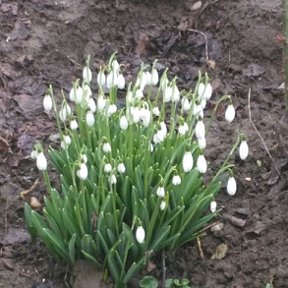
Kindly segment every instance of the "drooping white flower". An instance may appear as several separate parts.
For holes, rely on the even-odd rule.
[[[163,186],[159,186],[156,191],[156,195],[161,198],[163,198],[165,195],[165,191]]]
[[[147,84],[148,84],[146,74],[147,73],[143,72],[139,74],[135,84],[136,88],[137,86],[142,92]]]
[[[124,89],[125,85],[125,79],[123,75],[124,74],[119,74],[117,80],[117,85],[118,89],[122,89],[120,90]]]
[[[97,82],[99,87],[104,87],[106,83],[106,77],[104,71],[100,70],[97,76]]]
[[[116,73],[118,73],[120,68],[120,66],[117,60],[115,60],[117,59],[113,60],[111,64],[113,72]]]
[[[195,126],[195,134],[197,138],[197,139],[201,139],[205,138],[205,126],[202,120],[198,120]]]
[[[148,127],[151,121],[151,115],[150,110],[145,108],[141,108],[139,112],[140,112],[140,120],[141,120],[144,127]]]
[[[97,106],[99,111],[103,111],[104,109],[107,105],[107,100],[101,95],[100,95],[97,100]]]
[[[89,82],[87,83],[91,82],[92,78],[92,73],[89,67],[87,67],[87,66],[83,68],[82,75],[84,82]]]
[[[199,105],[203,111],[205,108],[207,103],[206,99],[202,99]]]
[[[170,101],[171,101],[172,97],[172,87],[168,86],[167,85],[163,91],[163,102],[166,103]]]
[[[237,188],[237,186],[236,181],[234,177],[229,177],[227,184],[227,193],[231,196],[235,195]]]
[[[166,135],[163,130],[160,130],[156,132],[153,137],[153,141],[155,144],[159,144],[159,143],[163,142],[166,136]]]
[[[152,77],[151,73],[148,71],[145,72],[146,83],[149,85],[151,85],[151,81]]]
[[[197,168],[199,172],[203,174],[206,173],[207,169],[207,163],[205,158],[204,155],[199,155],[197,161]]]
[[[152,111],[153,115],[157,116],[157,118],[160,114],[160,111],[158,107],[153,107]]]
[[[132,123],[136,124],[137,123],[140,121],[140,111],[139,107],[132,107],[134,106],[130,107],[130,114]]]
[[[115,175],[113,174],[112,173],[109,177],[109,183],[112,185],[117,183],[117,179]]]
[[[211,98],[212,94],[212,87],[210,83],[209,82],[206,86],[204,83],[200,83],[198,87],[198,95],[199,99],[203,99],[208,100]]]
[[[158,71],[154,68],[153,70],[152,68],[151,75],[151,84],[155,86],[157,85],[159,80],[159,76]]]
[[[123,117],[122,115],[119,121],[120,128],[123,130],[126,130],[128,127],[128,122],[127,117],[123,115]]]
[[[92,92],[90,86],[86,84],[84,84],[83,89],[83,98],[81,104],[83,105],[88,104],[89,106],[89,100],[90,100],[92,96]]]
[[[111,151],[111,145],[107,142],[105,143],[104,143],[102,148],[104,153],[110,153]]]
[[[47,112],[51,111],[51,110],[53,106],[52,99],[50,95],[46,94],[43,99],[43,106],[45,111]]]
[[[62,149],[67,149],[71,143],[71,139],[69,135],[63,135],[63,140],[61,141],[61,145],[60,143]]]
[[[185,112],[189,111],[191,108],[191,104],[188,99],[187,97],[183,97],[181,101],[182,106],[182,110]]]
[[[193,157],[191,151],[186,151],[184,154],[182,161],[182,166],[185,173],[186,171],[186,173],[191,171],[193,167],[194,161],[193,162]]]
[[[104,166],[104,172],[106,173],[110,173],[112,170],[112,165],[110,163],[106,163]]]
[[[206,147],[206,138],[205,137],[203,138],[197,139],[198,145],[200,149],[205,149]]]
[[[75,93],[75,102],[76,104],[80,104],[81,103],[83,98],[83,93],[84,95],[82,87],[79,86],[76,90]]]
[[[210,206],[210,211],[213,213],[215,213],[217,208],[217,202],[215,201],[211,201]]]
[[[175,187],[176,186],[181,184],[181,177],[178,175],[174,175],[172,179],[172,183]]]
[[[162,200],[164,201],[161,201],[160,206],[160,210],[163,211],[166,207],[166,201]]]
[[[119,163],[117,167],[118,172],[122,174],[125,173],[126,169],[125,165],[123,164],[125,163]]]
[[[41,171],[43,171],[47,169],[47,161],[45,156],[43,152],[42,152],[38,153],[38,154],[36,158],[36,164],[37,168]]]
[[[172,87],[171,101],[174,103],[177,103],[180,99],[180,92],[176,84],[175,83]]]
[[[34,149],[32,150],[30,155],[31,159],[35,160],[37,158],[38,154],[39,154],[37,150]]]
[[[81,163],[85,163],[86,164],[88,160],[86,155],[85,154],[81,154],[80,157],[80,161]]]
[[[234,120],[235,116],[236,112],[235,114],[235,109],[233,105],[232,104],[228,105],[228,106],[225,112],[225,118],[228,123],[230,123]]]
[[[112,105],[109,105],[107,109],[107,114],[109,118],[112,114],[113,114],[117,112],[117,106],[114,104],[110,104]]]
[[[135,92],[135,98],[138,99],[142,99],[144,96],[143,91],[141,89],[137,89]]]
[[[71,113],[71,109],[70,107],[66,102],[62,107],[59,112],[59,117],[62,122],[65,122],[67,118],[67,115],[68,117]]]
[[[92,111],[89,110],[86,114],[86,123],[88,127],[92,127],[94,125],[95,121],[94,114],[93,115]]]
[[[196,105],[198,104],[194,103],[191,105],[192,109],[192,114],[195,116],[199,115],[202,119],[203,117],[203,115],[204,113],[202,108],[201,105]]]
[[[117,73],[115,73],[112,71],[108,74],[107,79],[107,88],[109,89],[117,85],[117,81],[118,77]]]
[[[161,121],[163,122],[160,122],[160,127],[162,132],[163,130],[163,133],[166,137],[167,133],[167,127],[165,123],[166,122]]]
[[[239,147],[239,155],[241,159],[241,160],[245,160],[248,157],[249,153],[249,148],[246,140],[242,140]]]
[[[96,104],[93,98],[89,98],[88,102],[87,103],[89,110],[93,113],[95,113],[97,108],[96,109]]]
[[[77,130],[78,126],[78,124],[76,120],[72,120],[70,123],[70,129],[74,131]]]
[[[185,135],[189,130],[188,124],[185,122],[183,124],[178,127],[178,131],[180,135]]]
[[[85,163],[81,163],[79,168],[76,172],[77,177],[82,180],[83,180],[87,179],[88,175],[88,169],[86,164]]]
[[[136,230],[136,239],[139,244],[143,244],[145,240],[145,231],[143,227],[142,226],[138,226]]]

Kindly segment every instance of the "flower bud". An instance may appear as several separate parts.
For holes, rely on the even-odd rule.
[[[181,177],[178,175],[174,175],[172,179],[172,183],[175,187],[176,186],[181,184]]]
[[[199,99],[203,99],[208,100],[211,98],[212,94],[212,87],[210,83],[208,83],[205,87],[205,84],[204,83],[200,83],[198,87],[198,95]]]
[[[163,198],[165,196],[165,192],[164,187],[161,186],[157,188],[156,195],[161,198]]]
[[[103,111],[104,109],[107,105],[107,101],[102,95],[98,97],[97,102],[98,109],[99,111]]]
[[[76,175],[77,175],[79,179],[83,180],[87,179],[88,175],[88,169],[86,164],[85,163],[81,163],[80,166],[80,168],[76,171]]]
[[[154,68],[151,72],[151,84],[155,86],[157,85],[159,80],[159,76],[158,71]]]
[[[104,172],[106,173],[110,173],[112,170],[112,165],[110,163],[106,163],[104,166]]]
[[[235,195],[237,189],[237,185],[234,177],[229,177],[227,184],[227,193],[231,196]]]
[[[205,138],[205,126],[202,120],[198,120],[195,127],[195,132],[197,139],[201,139]]]
[[[163,102],[166,103],[170,101],[171,101],[172,95],[172,87],[168,86],[167,85],[163,91]]]
[[[198,145],[200,149],[205,149],[206,145],[206,138],[205,137],[203,138],[197,139]]]
[[[43,171],[47,169],[47,161],[45,156],[43,152],[42,152],[38,153],[38,154],[36,158],[36,164],[37,168],[41,171]]]
[[[241,159],[241,160],[245,160],[248,156],[249,152],[249,148],[246,140],[245,140],[241,141],[241,143],[239,149],[239,155]]]
[[[51,111],[51,110],[53,106],[52,100],[51,96],[47,94],[47,95],[44,96],[43,101],[43,106],[45,111],[47,112]]]
[[[76,129],[77,131],[78,125],[78,124],[76,120],[72,120],[70,123],[70,129],[75,131]]]
[[[103,144],[103,148],[102,148],[104,153],[110,153],[111,151],[111,145],[107,142]]]
[[[233,105],[232,104],[228,105],[228,106],[225,112],[225,120],[229,123],[230,123],[234,120],[235,116],[235,109]]]
[[[35,160],[36,159],[38,155],[38,151],[36,150],[32,150],[30,155],[31,159]]]
[[[109,117],[113,114],[117,112],[117,106],[114,104],[112,104],[108,106],[107,111],[107,116]]]
[[[138,226],[140,227],[137,227],[136,232],[136,239],[139,244],[143,244],[145,240],[145,231],[143,227],[142,226]]]
[[[117,82],[117,78],[118,78],[116,73],[112,73],[114,72],[112,71],[108,74],[107,79],[107,88],[109,89],[115,86],[116,86]]]
[[[92,127],[94,125],[95,121],[94,114],[93,115],[92,111],[88,111],[86,114],[86,123],[88,127]]]
[[[115,175],[113,174],[109,176],[109,183],[112,185],[117,183],[117,179]]]
[[[97,108],[96,109],[96,104],[93,98],[89,98],[88,101],[87,106],[88,104],[88,107],[91,112],[95,113]]]
[[[160,111],[158,107],[154,107],[152,110],[153,115],[157,116],[157,118],[160,114]]]
[[[83,96],[83,91],[82,87],[79,86],[76,90],[75,97],[75,102],[76,104],[80,104],[82,102]]]
[[[85,163],[86,164],[88,160],[86,155],[85,154],[81,154],[80,157],[80,161],[81,163]]]
[[[206,173],[207,169],[207,163],[205,158],[204,155],[199,155],[197,161],[197,168],[199,172],[203,174]]]
[[[171,100],[173,103],[177,103],[180,99],[180,92],[176,84],[173,84],[172,89]]]
[[[106,82],[106,77],[104,71],[100,70],[97,76],[97,82],[99,87],[101,87],[105,86]]]
[[[150,110],[145,108],[141,108],[139,112],[140,112],[140,120],[141,120],[144,127],[148,127],[150,123],[151,119],[151,115]]]
[[[213,213],[215,213],[217,208],[217,202],[215,201],[211,201],[210,206],[210,211]]]
[[[181,101],[182,106],[182,110],[185,112],[189,111],[191,108],[191,104],[187,98],[185,97],[183,97]]]
[[[82,75],[84,82],[88,82],[89,83],[92,79],[92,73],[89,67],[84,67],[83,70]]]
[[[61,141],[61,145],[60,143],[62,149],[67,149],[71,143],[71,139],[69,135],[63,135],[63,140]]]
[[[164,201],[161,201],[160,206],[160,210],[163,211],[166,207],[166,201],[162,200]]]
[[[125,79],[123,75],[124,74],[119,74],[117,80],[117,85],[118,89],[122,90],[123,88],[124,90],[125,84]]]
[[[122,174],[125,173],[126,169],[125,165],[123,164],[125,163],[119,163],[117,167],[118,172]]]
[[[127,116],[121,116],[120,120],[119,121],[120,128],[123,130],[126,130],[128,127],[128,121],[126,117]]]
[[[67,118],[67,115],[68,117],[71,113],[71,109],[70,107],[66,102],[62,107],[59,112],[59,117],[62,122],[65,122]]]
[[[182,164],[183,169],[186,173],[191,171],[193,167],[193,157],[191,152],[190,151],[186,151],[183,157]]]
[[[178,131],[180,135],[185,135],[189,130],[189,128],[186,122],[184,122],[182,126],[181,124],[178,128]]]
[[[135,98],[138,99],[142,99],[144,96],[143,91],[141,89],[137,89],[135,93]]]

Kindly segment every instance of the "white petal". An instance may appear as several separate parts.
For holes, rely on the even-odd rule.
[[[190,151],[186,151],[183,157],[182,164],[183,169],[186,173],[191,171],[193,167],[193,161],[194,163],[192,153]]]
[[[117,79],[117,85],[118,89],[122,89],[120,90],[124,89],[125,85],[125,79],[123,75],[121,74],[120,74]]]
[[[197,121],[195,128],[195,132],[197,139],[201,139],[205,138],[205,126],[202,120],[198,120],[200,121]]]
[[[92,73],[89,67],[84,67],[83,69],[82,76],[84,81],[86,82],[90,82],[92,79]]]
[[[140,227],[137,227],[136,232],[136,239],[139,244],[143,244],[145,240],[145,231],[143,227],[142,226],[138,226]]]
[[[126,130],[128,127],[128,121],[126,117],[127,116],[121,116],[120,120],[119,121],[120,128],[123,130]]]
[[[199,155],[197,161],[197,168],[199,172],[203,174],[206,173],[207,169],[207,163],[205,158],[204,155]]]
[[[228,106],[225,112],[225,120],[229,123],[230,123],[234,120],[235,116],[236,112],[235,114],[235,109],[233,105],[232,104],[228,105]]]
[[[165,196],[165,192],[164,187],[161,187],[161,186],[157,188],[156,195],[161,198],[163,198]]]
[[[49,95],[45,95],[43,99],[43,106],[45,110],[45,111],[49,112],[47,111],[51,111],[53,105],[51,96]]]
[[[88,111],[86,115],[86,122],[87,126],[92,127],[94,125],[95,121],[94,115],[93,115],[92,111]]]
[[[181,177],[178,175],[174,175],[172,179],[172,184],[176,186],[181,184]]]
[[[41,152],[37,155],[36,160],[36,164],[37,168],[41,171],[43,171],[47,169],[47,161],[45,156],[43,152]]]
[[[249,148],[247,142],[248,141],[243,140],[240,145],[239,150],[239,155],[242,161],[243,160],[244,160],[248,157],[249,153]]]
[[[210,206],[210,210],[212,213],[216,212],[217,208],[217,204],[216,201],[211,201]]]
[[[234,177],[229,177],[227,184],[227,193],[231,196],[235,195],[237,188],[237,186],[236,181]]]

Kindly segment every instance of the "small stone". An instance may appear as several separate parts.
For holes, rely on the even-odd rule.
[[[200,9],[202,6],[202,1],[198,1],[196,2],[191,6],[190,10],[193,11]]]
[[[213,233],[221,231],[223,229],[224,225],[222,222],[220,222],[216,224],[211,227],[211,230]]]
[[[42,207],[41,203],[39,201],[36,197],[32,196],[30,199],[30,206],[34,209],[38,209]]]

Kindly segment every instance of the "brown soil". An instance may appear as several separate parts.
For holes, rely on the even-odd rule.
[[[218,167],[231,146],[231,137],[236,137],[235,130],[243,131],[248,137],[251,154],[244,164],[235,159],[237,166],[238,193],[232,198],[227,196],[223,190],[217,202],[224,208],[218,220],[224,224],[224,228],[218,232],[206,231],[207,235],[200,240],[205,258],[201,259],[196,243],[191,243],[174,253],[167,252],[166,266],[169,277],[187,277],[195,287],[210,288],[214,287],[263,288],[270,282],[277,288],[288,287],[288,233],[287,208],[288,174],[287,123],[284,116],[283,91],[280,86],[283,81],[282,61],[280,0],[241,0],[203,1],[200,9],[191,12],[194,0],[179,1],[87,0],[46,1],[34,0],[0,0],[0,149],[1,153],[0,174],[0,256],[0,287],[14,287],[61,288],[66,287],[66,267],[53,261],[39,241],[32,241],[25,229],[23,217],[23,205],[32,195],[42,199],[44,192],[41,180],[23,200],[19,193],[31,187],[39,175],[28,156],[36,138],[50,145],[54,122],[42,112],[42,98],[50,82],[58,92],[59,88],[69,91],[72,80],[79,77],[86,56],[90,53],[94,72],[114,51],[118,51],[118,60],[126,65],[125,70],[126,75],[134,74],[137,66],[142,61],[150,63],[157,58],[160,64],[170,68],[171,76],[178,74],[181,88],[193,88],[199,70],[208,72],[214,86],[213,105],[223,94],[231,94],[237,110],[237,121],[232,125],[227,125],[219,115],[225,110],[219,111],[217,121],[211,129],[208,157],[212,167]],[[279,177],[259,137],[249,121],[247,94],[251,88],[251,109],[253,121],[259,130],[281,174]],[[206,33],[209,59],[215,61],[216,69],[208,69],[205,51],[205,41],[202,35],[188,30],[189,27]],[[223,243],[228,246],[227,254],[221,260],[211,259],[218,245]],[[156,269],[151,273],[160,279],[162,271],[161,262],[156,260]],[[230,216],[235,216],[238,222],[233,221]]]

